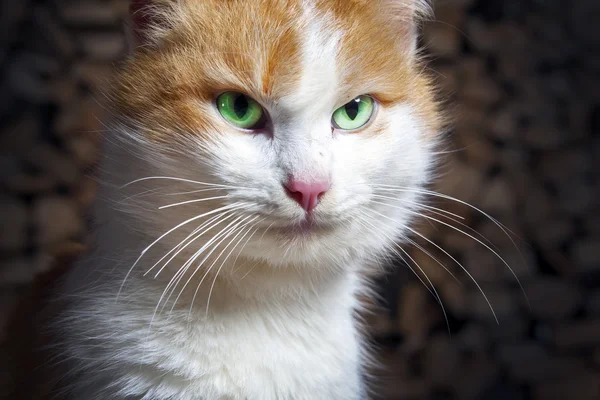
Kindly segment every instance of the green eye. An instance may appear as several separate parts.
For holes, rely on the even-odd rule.
[[[370,96],[362,95],[352,100],[335,111],[332,118],[332,122],[335,128],[343,130],[355,130],[365,125],[370,120],[374,110],[374,101]]]
[[[236,127],[244,129],[257,129],[264,120],[264,110],[255,100],[241,93],[231,91],[229,92],[225,92],[218,96],[217,101],[217,108],[224,119]]]

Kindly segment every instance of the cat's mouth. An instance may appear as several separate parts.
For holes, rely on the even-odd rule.
[[[310,215],[301,221],[286,225],[274,227],[274,232],[287,236],[298,237],[303,237],[317,234],[321,234],[330,232],[334,229],[334,225],[318,221]]]

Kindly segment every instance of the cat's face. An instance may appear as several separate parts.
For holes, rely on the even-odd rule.
[[[243,206],[228,222],[241,215],[239,229],[258,229],[244,246],[244,255],[265,259],[274,264],[326,260],[342,261],[356,252],[377,251],[390,244],[413,216],[418,197],[415,193],[426,181],[439,124],[429,85],[414,57],[413,16],[417,1],[299,0],[190,0],[170,3],[147,19],[140,33],[142,43],[123,69],[115,88],[116,109],[128,126],[127,133],[146,146],[155,174],[224,185],[221,192],[198,192],[185,200],[228,195],[224,198],[178,206],[186,217],[208,212],[216,208],[238,203]],[[386,191],[392,186],[409,189],[404,191]]]

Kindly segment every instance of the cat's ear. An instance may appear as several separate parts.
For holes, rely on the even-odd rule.
[[[169,26],[171,15],[177,0],[130,0],[129,12],[128,35],[129,46],[131,51],[140,46],[144,46],[156,44],[161,36]]]
[[[396,24],[400,42],[404,50],[408,53],[410,57],[416,57],[417,51],[418,36],[422,22],[433,15],[433,10],[429,0],[377,0],[385,15],[392,19],[392,23]]]

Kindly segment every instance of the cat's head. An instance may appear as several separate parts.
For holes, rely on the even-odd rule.
[[[123,136],[137,144],[139,154],[151,167],[150,175],[174,177],[182,180],[180,192],[199,191],[182,195],[187,203],[169,208],[163,222],[166,229],[195,216],[209,213],[205,218],[216,217],[212,210],[231,211],[221,228],[231,224],[228,239],[235,237],[244,256],[264,259],[273,264],[310,263],[326,260],[339,264],[352,255],[380,252],[395,240],[418,209],[419,190],[427,181],[440,125],[430,83],[418,60],[416,45],[416,26],[427,5],[422,0],[137,0],[132,3],[134,50],[115,83],[114,103]],[[190,223],[188,233],[205,219]]]

